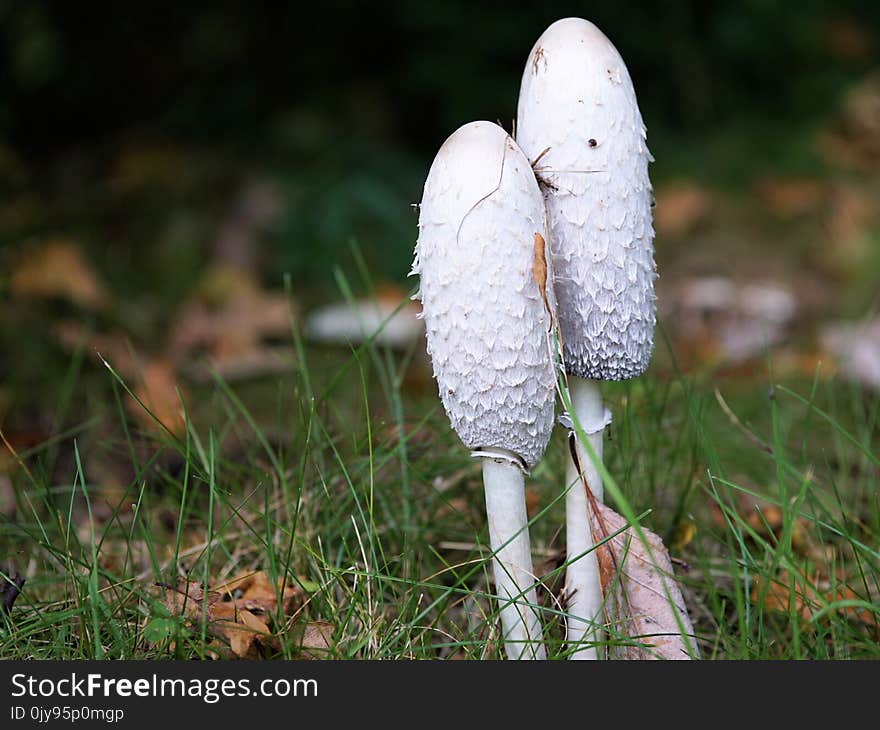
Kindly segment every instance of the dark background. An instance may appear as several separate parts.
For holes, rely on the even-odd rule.
[[[0,60],[0,126],[4,193],[25,185],[43,192],[103,177],[120,151],[147,141],[192,157],[183,163],[189,174],[212,167],[194,186],[196,193],[224,190],[255,169],[270,169],[283,184],[286,206],[276,231],[270,272],[288,271],[327,285],[332,264],[345,264],[348,239],[355,236],[378,272],[397,280],[405,274],[415,228],[407,203],[416,202],[433,152],[458,125],[480,117],[511,125],[523,62],[541,30],[558,17],[581,15],[595,21],[617,45],[634,79],[655,157],[654,180],[682,172],[737,184],[756,171],[781,167],[800,172],[815,167],[815,151],[798,147],[798,140],[832,114],[845,90],[877,64],[877,3],[868,0],[784,2],[552,2],[530,3],[412,2],[287,4],[226,2],[90,4],[35,1],[0,4],[3,50]],[[81,229],[99,221],[99,205],[69,204],[55,223]],[[16,239],[47,222],[43,220],[9,233]],[[137,242],[144,233],[126,229],[124,237]]]
[[[769,0],[600,3],[596,2],[511,3],[507,2],[365,3],[331,1],[313,4],[194,2],[176,5],[34,2],[3,5],[2,129],[10,141],[40,159],[75,145],[108,139],[135,126],[193,139],[245,143],[261,133],[280,114],[295,109],[332,119],[340,136],[373,136],[427,153],[453,128],[475,117],[508,120],[515,114],[515,96],[524,59],[540,30],[559,17],[583,14],[605,30],[627,62],[650,126],[697,134],[732,121],[758,117],[796,124],[827,111],[841,90],[876,60],[855,30],[878,23],[877,4],[868,0],[783,2]]]

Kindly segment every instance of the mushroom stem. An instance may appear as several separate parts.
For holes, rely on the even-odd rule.
[[[566,474],[566,541],[568,565],[566,575],[567,615],[567,642],[571,650],[570,659],[586,660],[601,658],[596,646],[603,639],[600,628],[603,598],[600,584],[598,562],[590,527],[588,500],[575,464],[570,458]],[[599,382],[595,380],[569,376],[569,388],[572,408],[598,460],[602,459],[603,434],[607,419]],[[576,438],[575,447],[586,482],[597,501],[603,501],[603,484],[595,464]]]
[[[506,656],[510,659],[546,659],[540,621],[537,611],[537,599],[531,553],[525,499],[525,483],[523,471],[510,459],[494,455],[483,457],[483,473],[490,541],[494,556],[493,571],[500,612]]]

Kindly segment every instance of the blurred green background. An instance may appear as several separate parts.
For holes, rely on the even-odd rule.
[[[366,291],[364,269],[372,281],[407,288],[422,183],[435,151],[450,132],[467,121],[485,117],[511,128],[522,67],[535,39],[554,19],[577,14],[594,20],[618,46],[634,79],[653,152],[662,320],[673,329],[692,299],[687,276],[772,277],[811,322],[820,314],[862,317],[876,306],[879,258],[876,197],[880,160],[880,8],[869,0],[782,2],[551,2],[318,3],[310,6],[220,1],[165,5],[0,1],[0,295],[3,299],[0,376],[16,392],[62,377],[68,362],[47,356],[58,344],[47,321],[84,309],[92,331],[120,327],[140,347],[161,351],[169,328],[217,260],[253,273],[261,286],[277,292],[289,273],[293,298],[304,309],[339,298],[338,271],[354,282],[355,295]],[[33,275],[76,280],[66,256],[81,256],[100,285],[103,307],[15,276],[28,261]],[[726,360],[725,343],[703,342],[716,328],[691,328],[689,344],[678,353],[685,363]],[[60,258],[45,255],[47,241],[67,246]],[[815,327],[803,341],[808,352],[816,349]]]
[[[222,192],[248,172],[268,170],[282,181],[285,206],[273,236],[273,272],[288,271],[311,282],[330,283],[329,266],[346,262],[348,238],[356,236],[376,270],[396,279],[407,272],[415,227],[409,204],[416,201],[433,152],[458,125],[482,117],[509,126],[514,116],[519,79],[526,55],[543,28],[559,16],[580,15],[594,20],[619,48],[633,76],[656,158],[655,180],[683,172],[735,185],[761,169],[814,170],[818,155],[803,139],[833,114],[843,93],[877,64],[879,7],[869,0],[782,2],[750,0],[739,2],[484,2],[321,2],[314,5],[230,2],[195,2],[175,5],[43,2],[0,2],[3,52],[0,62],[0,134],[3,192],[7,201],[26,190],[43,197],[69,185],[60,209],[47,210],[18,229],[4,220],[3,241],[9,244],[45,226],[92,231],[95,238],[112,234],[101,253],[113,262],[148,248],[155,261],[165,263],[162,235],[169,214],[207,198],[222,201]],[[122,152],[141,143],[180,155],[180,178],[143,224],[129,201],[94,200],[86,188],[104,177]]]

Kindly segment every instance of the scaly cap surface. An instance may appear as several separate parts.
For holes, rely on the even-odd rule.
[[[542,294],[533,271],[537,233],[546,240],[545,215],[542,197],[527,158],[502,128],[489,122],[472,122],[455,131],[441,147],[428,174],[421,204],[413,273],[420,276],[420,298],[426,327],[428,349],[442,402],[453,427],[465,445],[472,449],[506,449],[519,456],[530,469],[544,452],[553,424],[555,375],[547,340],[553,296],[549,274]]]
[[[518,107],[517,142],[534,165],[546,202],[564,357],[568,372],[580,377],[604,380],[621,380],[638,376],[646,369],[652,353],[655,318],[652,199],[647,163],[652,159],[646,145],[646,132],[628,70],[616,49],[594,24],[579,18],[567,18],[552,24],[534,45],[523,74]]]

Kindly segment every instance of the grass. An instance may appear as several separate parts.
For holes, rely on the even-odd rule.
[[[0,656],[7,658],[201,658],[217,654],[205,621],[188,621],[169,612],[157,583],[173,584],[180,577],[213,587],[245,571],[260,570],[296,586],[304,597],[293,618],[276,617],[285,628],[265,656],[297,658],[306,622],[325,621],[331,635],[329,655],[336,658],[501,658],[497,608],[491,597],[488,541],[479,468],[450,430],[431,383],[420,381],[418,353],[394,353],[369,343],[350,351],[307,348],[293,331],[296,360],[284,376],[231,386],[218,378],[184,403],[187,425],[178,435],[160,427],[135,427],[124,407],[134,394],[112,368],[91,371],[82,357],[72,358],[55,422],[58,436],[16,453],[14,516],[0,517],[0,549],[28,579],[11,615],[0,618]],[[880,495],[880,400],[843,381],[773,374],[772,356],[762,382],[669,370],[605,388],[615,418],[605,449],[606,466],[627,502],[617,506],[663,537],[673,556],[705,659],[879,658]],[[528,484],[536,503],[530,528],[536,561],[549,586],[564,573],[564,435],[557,432]],[[61,431],[78,394],[96,379],[112,394],[105,412]],[[549,657],[564,658],[562,610],[545,589],[542,602]],[[127,465],[123,480],[100,468],[103,463]]]

